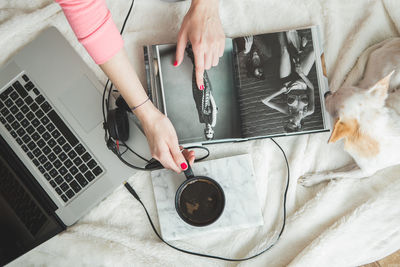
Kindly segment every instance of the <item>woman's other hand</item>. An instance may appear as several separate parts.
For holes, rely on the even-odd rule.
[[[181,147],[179,146],[177,136],[174,128],[170,120],[149,102],[134,111],[140,120],[148,142],[153,159],[154,158],[160,162],[165,168],[170,169],[178,173],[187,169],[187,162],[192,165],[195,157],[194,155],[194,151],[185,151],[181,152]]]
[[[197,86],[200,90],[204,89],[203,77],[204,71],[209,69],[213,66],[217,66],[219,59],[223,54],[225,45],[225,37],[219,15],[218,6],[218,0],[192,0],[191,6],[183,21],[178,37],[175,66],[179,66],[182,62],[184,57],[185,47],[189,40],[192,45],[195,61],[196,78]]]

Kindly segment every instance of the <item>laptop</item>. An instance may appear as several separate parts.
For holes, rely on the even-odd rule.
[[[0,70],[0,265],[4,265],[64,230],[80,218],[124,181],[135,173],[132,169],[122,164],[119,160],[105,145],[101,102],[103,86],[98,82],[96,77],[56,28],[52,27],[45,30],[34,40],[12,57]],[[142,145],[148,147],[142,136]]]

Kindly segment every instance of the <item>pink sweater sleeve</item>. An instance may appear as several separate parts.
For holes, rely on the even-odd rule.
[[[112,19],[111,14],[106,5],[105,0],[55,0],[61,7],[64,13],[79,41],[86,49],[90,55],[97,64],[103,64],[113,57],[123,46],[123,41],[121,36]]]

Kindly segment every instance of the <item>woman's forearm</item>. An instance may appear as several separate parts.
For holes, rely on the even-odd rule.
[[[60,5],[78,40],[86,49],[97,65],[98,64],[102,64],[114,56],[123,46],[123,41],[117,28],[112,19],[111,14],[106,5],[105,0],[54,0]]]
[[[284,87],[279,90],[268,96],[261,101],[264,102],[268,102],[278,96],[285,92],[286,92],[287,88],[286,90],[286,87]]]
[[[157,159],[165,167],[173,170],[179,173],[187,168],[185,159],[181,152],[175,130],[169,119],[154,106],[151,101],[146,101],[148,97],[135,72],[127,56],[125,49],[121,49],[117,54],[105,63],[100,65],[101,68],[119,91],[131,109],[140,105],[134,112],[141,122],[145,134],[148,141],[149,147],[153,158]],[[194,159],[193,153],[189,162],[193,163]]]
[[[146,101],[148,97],[132,65],[129,60],[127,55],[125,49],[121,49],[117,54],[105,63],[99,65],[104,72],[109,78],[114,85],[119,91],[130,108],[136,107]],[[141,122],[145,121],[151,118],[148,117],[152,115],[155,108],[151,101],[147,101],[147,102],[134,111],[136,116],[138,117]]]
[[[107,8],[105,0],[55,0],[60,4],[78,39],[85,47],[94,60],[100,67],[119,91],[129,106],[133,108],[140,105],[140,107],[134,110],[135,115],[139,118],[146,136],[152,156],[161,162],[164,167],[179,172],[187,168],[186,161],[181,152],[175,130],[170,120],[154,106],[151,101],[146,101],[148,97],[138,78],[136,73],[128,58],[125,50],[123,47],[123,41],[119,32],[111,18],[111,14]],[[213,7],[210,3],[218,0],[201,0],[201,4],[198,0],[193,0],[192,6],[208,8]],[[190,164],[194,163],[194,152],[184,151]]]
[[[216,8],[216,11],[218,11],[218,1],[220,0],[192,0],[191,5],[192,6],[200,5],[204,5],[209,7]]]
[[[269,96],[261,100],[263,104],[267,105],[267,106],[280,112],[286,114],[288,113],[287,108],[288,107],[284,104],[280,104],[272,102],[271,100],[276,97],[280,95],[286,91],[286,89],[284,86],[283,88]]]

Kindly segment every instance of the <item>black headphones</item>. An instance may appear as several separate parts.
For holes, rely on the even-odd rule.
[[[120,94],[115,102],[116,108],[110,110],[110,100],[113,84],[111,84],[107,94],[108,85],[110,81],[108,79],[103,92],[102,108],[103,112],[103,128],[105,131],[105,141],[108,148],[125,164],[133,169],[142,170],[153,170],[162,168],[162,165],[155,159],[148,160],[136,152],[127,145],[126,142],[129,138],[129,125],[128,112],[132,112],[128,105]],[[146,167],[141,167],[134,165],[123,158],[123,154],[127,152],[128,150],[146,163]],[[121,148],[125,148],[125,150],[121,152]]]
[[[108,148],[126,165],[134,169],[148,171],[163,168],[160,162],[154,159],[148,160],[136,152],[127,145],[126,142],[129,138],[129,123],[128,114],[133,112],[121,95],[119,95],[115,102],[116,108],[114,109],[110,109],[111,92],[113,91],[113,85],[108,78],[103,91],[102,100],[103,128],[105,131],[105,141]],[[145,167],[138,167],[128,162],[122,157],[124,153],[128,151],[128,150],[146,163]],[[206,151],[206,155],[196,159],[195,162],[201,161],[208,157],[210,153],[207,147],[200,146],[190,146],[185,149],[199,149]],[[128,19],[133,8],[134,0],[132,1],[122,26],[120,33],[122,35],[123,32]],[[125,150],[121,152],[120,147],[125,147]],[[152,95],[148,92],[150,100]]]
[[[110,95],[112,91],[112,84],[110,86],[107,99],[105,97],[109,81],[107,81],[103,94],[103,114],[104,120],[103,127],[105,131],[105,139],[107,147],[125,164],[130,167],[139,170],[149,170],[147,171],[163,168],[160,162],[154,159],[148,160],[136,152],[127,145],[126,142],[129,138],[129,124],[128,113],[132,113],[131,109],[121,95],[115,101],[116,108],[110,110],[109,107]],[[136,166],[131,163],[126,161],[122,156],[128,150],[144,161],[146,163],[145,167]],[[190,146],[185,149],[201,149],[207,152],[205,155],[196,159],[195,162],[201,161],[209,156],[209,152],[208,148],[201,146]],[[121,152],[121,147],[125,148],[125,150]]]
[[[131,112],[128,105],[122,97],[123,96],[119,96],[116,101],[117,108],[107,111],[107,118],[104,123],[104,127],[108,133],[110,138],[124,142],[128,141],[129,135],[129,124],[127,112]]]

